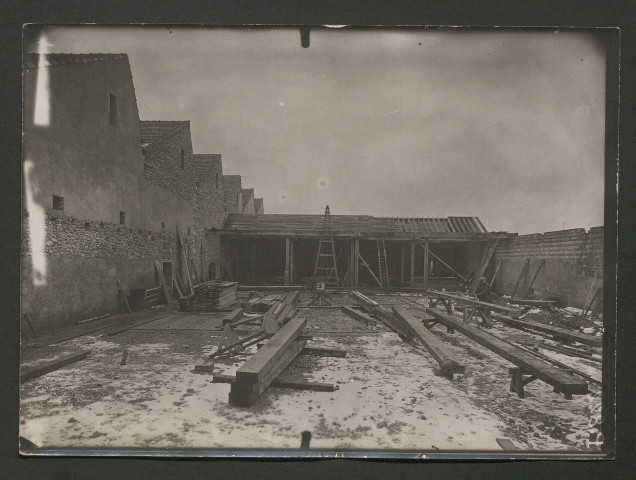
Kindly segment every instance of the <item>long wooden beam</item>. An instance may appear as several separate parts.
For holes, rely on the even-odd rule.
[[[306,319],[299,317],[294,317],[285,325],[260,349],[244,364],[236,371],[236,382],[232,384],[229,399],[230,403],[235,405],[248,406],[253,404],[272,382],[291,362],[305,346],[306,341],[297,339],[305,327]]]
[[[276,285],[265,286],[261,285],[237,285],[237,291],[285,291],[306,290],[306,286],[302,285],[286,285],[288,286]]]
[[[393,306],[392,310],[397,319],[403,322],[407,328],[411,330],[414,337],[418,339],[435,359],[441,368],[436,372],[438,375],[452,377],[456,373],[464,374],[465,368],[457,358],[452,354],[442,342],[405,308],[400,306]]]
[[[521,309],[485,302],[455,295],[453,295],[435,290],[429,290],[428,294],[433,297],[442,298],[466,305],[470,305],[488,309],[506,314],[514,318],[518,318],[522,313]]]
[[[25,367],[20,369],[20,383],[30,379],[38,377],[54,371],[58,369],[86,358],[91,352],[91,350],[85,350],[80,352],[67,355],[58,358],[32,367]]]
[[[433,316],[439,323],[458,331],[464,335],[516,365],[525,372],[553,386],[557,392],[562,393],[567,397],[573,394],[586,394],[588,390],[588,383],[581,381],[509,343],[476,327],[470,325],[452,316],[432,308],[426,308],[426,312]]]
[[[381,288],[382,286],[380,279],[379,281],[378,279],[373,272],[370,267],[364,259],[359,252],[357,254],[359,258],[363,263],[368,270],[376,281]]]
[[[376,326],[376,321],[367,315],[352,308],[345,306],[340,307],[335,307],[341,309],[343,313],[357,320],[361,321],[370,326]]]
[[[585,345],[594,346],[602,346],[602,338],[577,332],[575,332],[562,328],[536,322],[511,318],[504,316],[497,316],[496,318],[506,324],[516,328],[536,330],[540,332],[549,334],[557,338],[564,339],[568,341],[575,341]]]
[[[528,299],[514,298],[510,298],[506,300],[512,304],[524,306],[545,307],[556,307],[560,304],[558,300],[544,300]]]

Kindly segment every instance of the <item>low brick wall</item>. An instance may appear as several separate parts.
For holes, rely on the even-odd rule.
[[[93,316],[122,311],[115,280],[119,279],[128,288],[148,288],[158,285],[154,264],[155,260],[174,261],[172,252],[176,252],[176,239],[168,233],[147,231],[115,224],[81,220],[48,210],[45,219],[46,235],[45,239],[46,273],[45,282],[41,285],[34,284],[29,236],[28,218],[23,221],[21,299],[22,313],[26,313],[39,332],[45,332]]]
[[[499,293],[511,293],[520,275],[526,259],[530,258],[530,264],[519,285],[517,294],[526,291],[542,260],[545,259],[545,263],[536,280],[533,287],[535,291],[558,296],[568,305],[584,309],[586,299],[591,289],[593,294],[596,288],[602,285],[603,267],[603,227],[595,227],[587,231],[583,229],[575,229],[519,236],[501,241],[495,253],[495,262],[502,262],[495,284],[495,290]]]

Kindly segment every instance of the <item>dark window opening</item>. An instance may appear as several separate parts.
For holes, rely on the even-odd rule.
[[[53,210],[62,211],[64,210],[64,197],[55,195],[53,195]]]
[[[122,225],[126,225],[126,214],[124,211],[120,211],[120,216],[119,214],[120,219],[119,223]]]
[[[185,153],[183,149],[181,149],[181,168],[184,169],[185,167]]]
[[[191,229],[192,228],[188,227],[188,235],[192,234],[191,233]]]
[[[109,123],[114,126],[117,126],[117,99],[115,95],[110,94],[110,100],[109,119]]]
[[[89,230],[90,228],[90,222],[85,222],[84,226],[85,228],[85,230]]]
[[[165,229],[165,222],[161,222],[161,228],[162,230]]]

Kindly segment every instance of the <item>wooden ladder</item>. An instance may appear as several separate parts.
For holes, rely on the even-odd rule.
[[[315,284],[323,283],[327,286],[331,286],[340,287],[339,282],[337,268],[337,259],[335,250],[335,246],[333,238],[332,229],[329,206],[327,205],[325,211],[322,230],[318,250],[313,277]]]
[[[376,239],[377,244],[379,265],[380,279],[381,287],[385,289],[389,289],[389,284],[388,269],[386,252],[385,241],[382,237],[382,239]]]
[[[472,280],[469,290],[469,294],[474,295],[479,285],[480,281],[484,274],[490,262],[492,256],[498,244],[499,238],[495,238],[490,241],[486,251],[483,256],[481,265]]]

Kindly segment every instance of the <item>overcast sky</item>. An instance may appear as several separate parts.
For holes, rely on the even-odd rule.
[[[44,30],[52,53],[128,53],[130,61],[141,120],[191,120],[194,153],[222,153],[225,174],[241,174],[244,188],[255,188],[256,197],[264,197],[266,213],[322,213],[328,203],[333,214],[366,214],[380,216],[479,216],[487,229],[527,233],[603,225],[605,69],[605,52],[588,33],[567,31],[531,32],[311,29],[311,47],[302,49],[297,29],[244,29],[108,27],[63,27]]]

